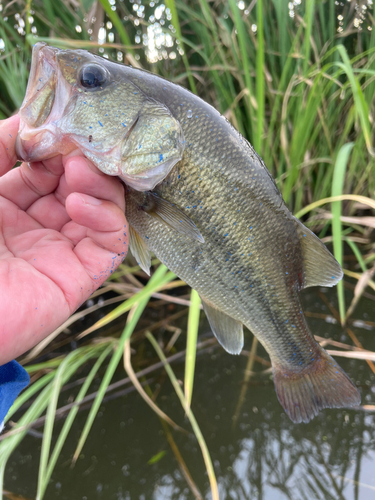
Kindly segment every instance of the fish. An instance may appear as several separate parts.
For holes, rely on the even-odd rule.
[[[311,286],[333,287],[344,276],[341,267],[320,239],[291,214],[267,167],[248,141],[212,106],[182,87],[149,72],[113,62],[83,50],[63,50],[38,42],[33,49],[31,70],[24,101],[19,112],[21,119],[16,145],[18,159],[25,161],[38,161],[60,154],[66,154],[77,148],[104,173],[121,178],[125,185],[126,215],[130,229],[130,249],[142,268],[149,274],[152,253],[173,272],[197,291],[212,330],[218,341],[228,353],[239,354],[244,346],[244,325],[254,334],[269,354],[277,397],[288,416],[295,423],[308,422],[324,408],[352,407],[361,404],[358,389],[337,363],[315,340],[309,328],[301,306],[300,291]]]

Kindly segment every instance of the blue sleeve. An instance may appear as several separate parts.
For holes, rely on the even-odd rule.
[[[0,366],[0,433],[3,427],[3,422],[5,417],[21,390],[29,384],[30,380],[29,376],[25,369],[20,364],[15,361],[12,361],[4,365]]]

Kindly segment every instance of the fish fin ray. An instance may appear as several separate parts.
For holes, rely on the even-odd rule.
[[[150,276],[151,260],[151,253],[147,246],[143,240],[133,227],[129,225],[129,246],[132,254],[143,271]]]
[[[273,363],[273,371],[275,387],[278,398],[286,413],[294,423],[308,422],[324,408],[339,408],[356,406],[360,404],[360,395],[356,387],[334,359],[332,359],[322,348],[313,362],[300,372],[294,372]]]
[[[219,342],[225,350],[231,354],[240,354],[243,347],[244,340],[243,339],[243,327],[242,323],[234,319],[211,304],[205,299],[201,297],[202,305],[214,334]]]
[[[151,192],[148,195],[148,206],[142,207],[149,215],[157,218],[164,223],[181,234],[185,235],[191,239],[199,241],[200,243],[204,243],[204,238],[191,218],[186,215],[179,207],[160,197],[156,194]]]
[[[320,239],[311,231],[307,228],[299,221],[296,219],[296,226],[302,248],[303,255],[304,277],[304,288],[312,286],[327,286],[331,287],[337,284],[343,278],[343,272],[340,265]]]

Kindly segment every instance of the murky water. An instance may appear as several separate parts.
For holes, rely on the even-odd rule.
[[[375,498],[375,413],[361,410],[325,410],[309,424],[294,425],[288,419],[279,404],[269,375],[255,375],[247,386],[246,398],[234,428],[233,419],[238,402],[247,360],[246,356],[230,356],[218,346],[198,356],[192,408],[204,434],[214,463],[221,499],[292,500],[369,500]],[[82,453],[74,469],[70,468],[72,455],[87,415],[86,409],[80,412],[54,473],[45,498],[67,500],[194,499],[167,441],[159,420],[137,393],[133,393],[104,403]],[[5,483],[6,490],[31,498],[35,496],[41,438],[28,435],[9,462]],[[330,312],[316,288],[303,294],[305,308],[311,328],[317,335],[352,344],[341,327],[330,320]],[[208,482],[200,449],[193,434],[186,435],[173,431],[173,436],[193,479],[205,498],[211,498]],[[375,404],[375,377],[365,361],[336,358],[359,387],[364,405]],[[363,298],[354,316],[364,328],[351,327],[365,348],[375,350],[375,327],[375,301]],[[167,379],[160,378],[160,370],[151,386],[154,391],[158,382],[162,386],[157,402],[168,415],[190,432],[190,426],[185,418],[179,401]],[[183,379],[183,363],[173,365],[176,375]],[[330,302],[335,303],[335,290],[324,292]],[[248,334],[245,348],[250,349],[252,336]],[[157,455],[161,458],[152,465],[148,461]],[[255,363],[255,370],[260,371],[265,368]],[[201,331],[209,331],[205,322]],[[264,355],[260,348],[257,354]],[[56,427],[60,431],[61,421]]]

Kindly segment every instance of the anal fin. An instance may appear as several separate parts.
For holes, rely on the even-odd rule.
[[[278,398],[286,413],[294,423],[309,422],[322,408],[338,408],[355,406],[360,404],[360,396],[356,387],[334,359],[332,359],[322,348],[314,361],[305,368],[299,371],[293,371],[287,368],[273,364],[273,371],[275,387]]]
[[[295,218],[296,227],[301,245],[303,254],[304,276],[304,288],[312,286],[334,286],[343,278],[343,272],[340,265],[320,239],[311,231],[307,228],[299,221]]]
[[[133,227],[129,225],[129,245],[131,252],[139,265],[143,271],[150,275],[151,259],[151,252],[147,247],[145,243]]]
[[[243,347],[244,340],[243,339],[243,327],[242,323],[232,318],[217,308],[201,297],[202,305],[214,334],[219,342],[225,350],[231,354],[240,354]]]

